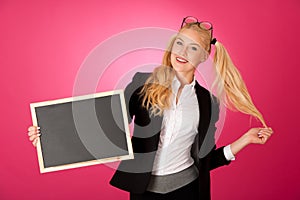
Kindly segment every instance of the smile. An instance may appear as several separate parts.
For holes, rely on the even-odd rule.
[[[186,63],[189,62],[185,59],[181,57],[176,57],[176,60],[181,63]]]

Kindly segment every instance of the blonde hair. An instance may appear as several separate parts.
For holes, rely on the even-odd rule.
[[[232,110],[237,110],[241,112],[256,117],[266,128],[267,126],[262,115],[254,105],[244,82],[238,70],[234,65],[228,53],[223,45],[217,41],[215,45],[216,48],[214,56],[214,64],[216,71],[216,78],[213,85],[217,90],[217,95],[220,100],[225,103],[226,107]],[[170,98],[172,94],[171,85],[175,74],[170,61],[172,47],[176,38],[175,36],[171,41],[164,55],[162,65],[154,69],[153,73],[151,75],[147,80],[141,91],[143,98],[142,104],[154,115],[162,115],[164,110],[170,107]],[[201,39],[200,44],[210,55],[211,49],[211,36],[209,31],[201,29],[197,24],[193,23],[187,24],[179,31],[179,33],[184,29],[189,29],[191,28],[197,31],[201,34]]]
[[[215,44],[216,48],[214,56],[214,63],[216,71],[217,76],[215,80],[213,85],[217,86],[218,94],[217,96],[222,99],[225,104],[229,109],[233,110],[235,109],[243,113],[248,114],[255,117],[262,123],[264,127],[268,127],[267,126],[263,117],[252,101],[251,97],[243,80],[238,70],[234,65],[228,53],[225,48],[218,40]]]
[[[171,65],[171,49],[175,41],[176,37],[172,37],[167,49],[164,54],[161,66],[155,68],[152,74],[147,80],[144,85],[140,93],[143,94],[142,104],[149,110],[152,115],[162,115],[164,110],[169,108],[171,103],[170,101],[170,97],[172,93],[171,87],[172,81],[175,75],[174,71]]]

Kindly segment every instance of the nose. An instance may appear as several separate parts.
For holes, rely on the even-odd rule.
[[[180,49],[179,54],[180,55],[186,57],[187,55],[187,46],[184,46]]]

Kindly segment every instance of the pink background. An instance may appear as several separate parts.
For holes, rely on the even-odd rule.
[[[275,134],[265,146],[252,145],[241,152],[230,166],[217,169],[212,172],[212,199],[219,199],[274,199],[300,199],[300,193],[298,188],[300,175],[300,166],[298,145],[300,144],[298,127],[299,123],[299,50],[299,14],[300,4],[298,0],[275,1],[271,0],[242,1],[238,0],[225,1],[221,0],[186,0],[176,4],[174,0],[130,1],[122,1],[110,0],[105,2],[101,1],[26,1],[0,0],[0,72],[1,98],[0,183],[0,200],[13,199],[80,199],[84,198],[107,199],[128,199],[128,194],[110,186],[109,181],[114,171],[106,166],[100,165],[44,174],[39,174],[36,152],[27,138],[26,131],[31,122],[29,103],[72,96],[73,86],[77,73],[82,63],[91,50],[101,42],[113,35],[133,28],[158,27],[177,29],[183,17],[189,15],[196,16],[200,19],[212,21],[215,35],[227,48],[243,76],[256,104],[265,116],[267,123],[274,129]],[[254,119],[250,125],[248,116],[234,112],[228,112],[223,132],[218,142],[219,145],[225,145],[236,139],[250,127],[259,125]],[[129,56],[130,59],[138,59],[138,63],[151,62],[151,57]],[[122,69],[131,70],[132,66],[123,61]],[[110,85],[103,82],[105,89],[109,89]],[[114,71],[108,71],[108,77]],[[158,58],[153,58],[156,63]]]

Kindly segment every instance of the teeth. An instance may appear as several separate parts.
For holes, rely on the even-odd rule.
[[[176,60],[180,62],[186,63],[187,61],[187,60],[177,57],[176,56]]]

